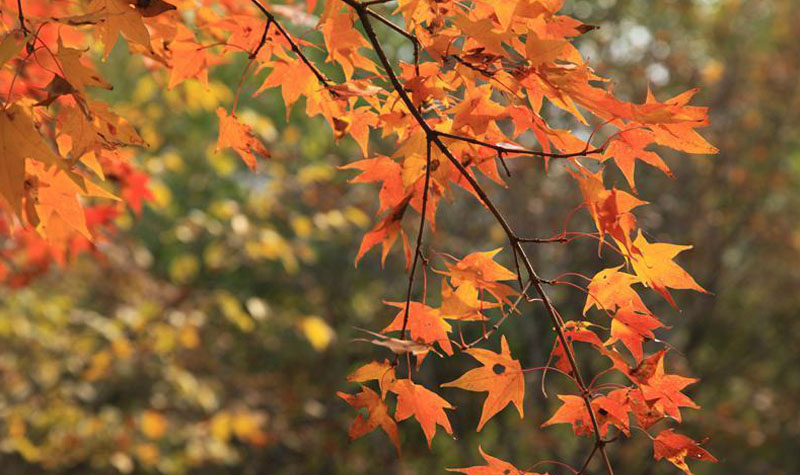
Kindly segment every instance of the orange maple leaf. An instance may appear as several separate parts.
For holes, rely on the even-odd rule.
[[[637,159],[659,169],[669,176],[673,177],[671,171],[658,154],[654,152],[646,150],[646,147],[654,142],[653,134],[646,130],[638,129],[634,129],[620,132],[607,146],[603,154],[603,161],[614,158],[613,159],[623,174],[633,190],[636,191],[635,180],[635,164]]]
[[[350,374],[346,377],[347,381],[354,382],[363,382],[373,380],[377,380],[380,388],[382,397],[385,397],[386,393],[396,380],[395,370],[393,365],[387,359],[382,362],[373,361],[362,366]]]
[[[674,307],[675,303],[667,289],[695,290],[700,292],[707,293],[685,270],[672,261],[679,253],[692,248],[692,246],[679,245],[664,243],[651,243],[646,240],[640,230],[633,244],[633,251],[630,255],[631,263],[635,272],[644,284],[651,287],[663,295]]]
[[[485,366],[469,371],[454,381],[440,385],[444,387],[455,387],[471,391],[481,392],[485,391],[489,393],[484,403],[480,421],[476,431],[480,431],[486,422],[510,403],[515,405],[522,419],[524,415],[523,401],[525,388],[524,375],[519,361],[512,358],[504,335],[501,340],[501,350],[499,354],[485,349],[473,348],[465,351]]]
[[[231,148],[237,152],[243,160],[251,169],[255,169],[256,165],[256,158],[254,152],[266,158],[270,157],[270,153],[264,145],[254,134],[250,126],[240,122],[235,115],[229,115],[225,109],[221,107],[217,109],[217,114],[219,119],[220,129],[217,145],[217,150],[225,148]]]
[[[444,319],[438,310],[418,302],[410,302],[409,307],[407,327],[413,340],[429,344],[437,343],[447,355],[453,355],[453,350],[448,334],[451,330],[451,326]],[[402,329],[405,316],[406,302],[383,302],[389,305],[400,309],[394,319],[382,332],[398,331]]]
[[[697,92],[697,89],[691,89],[660,104],[649,89],[645,106],[651,105],[667,106],[673,115],[672,120],[665,120],[664,123],[649,124],[648,128],[652,131],[656,143],[684,152],[698,154],[718,154],[718,149],[707,142],[695,129],[709,125],[708,115],[706,107],[689,106],[688,103]]]
[[[448,468],[447,470],[451,472],[458,472],[467,475],[504,475],[508,474],[519,475],[543,475],[532,472],[522,471],[510,463],[491,456],[487,454],[483,451],[481,446],[479,446],[479,452],[488,465],[482,466],[476,466],[464,468]]]
[[[682,420],[679,407],[687,407],[695,409],[699,409],[698,405],[694,403],[691,399],[681,392],[687,386],[696,383],[698,380],[694,378],[689,378],[673,374],[665,374],[664,365],[664,356],[665,352],[659,352],[660,357],[656,361],[656,365],[653,375],[643,384],[641,384],[642,395],[646,401],[652,401],[655,408],[670,416],[680,423]]]
[[[92,65],[88,65],[81,61],[81,57],[85,51],[64,46],[60,36],[58,39],[58,49],[55,55],[60,67],[59,71],[63,73],[65,79],[78,91],[84,93],[86,87],[96,87],[111,90],[113,86],[101,76]]]
[[[104,57],[108,57],[116,42],[120,33],[133,45],[144,47],[147,51],[151,51],[150,35],[142,20],[142,14],[126,0],[91,0],[87,7],[88,11],[102,16],[103,20],[97,25],[104,47]]]
[[[172,53],[172,66],[170,73],[168,88],[171,89],[182,82],[190,78],[196,78],[207,87],[208,85],[208,59],[207,48],[197,42],[194,33],[185,26],[179,23],[175,37],[169,44],[169,48]]]
[[[626,434],[629,430],[627,409],[624,403],[627,398],[625,389],[620,389],[606,395],[599,395],[591,400],[591,405],[598,423],[601,436],[606,437],[610,425],[614,425]],[[572,395],[557,395],[563,404],[552,417],[543,423],[541,427],[562,423],[571,424],[575,435],[590,435],[595,431],[583,397]]]
[[[454,290],[445,279],[443,279],[441,292],[442,300],[440,311],[443,318],[464,321],[484,321],[488,319],[482,312],[489,309],[497,307],[497,303],[484,301],[480,299],[480,293],[473,283],[465,281]]]
[[[381,261],[383,267],[387,256],[398,236],[401,236],[406,258],[406,267],[410,266],[411,258],[411,251],[407,236],[402,227],[402,218],[406,211],[411,197],[407,196],[396,206],[364,236],[358,251],[355,261],[356,268],[360,260],[370,249],[378,244],[382,244]]]
[[[622,307],[630,307],[640,313],[650,313],[638,293],[630,287],[639,281],[639,277],[619,271],[622,267],[621,265],[616,267],[604,269],[594,276],[588,286],[588,292],[583,314],[594,307],[602,311],[613,312]]]
[[[667,429],[659,433],[653,441],[654,453],[654,459],[659,460],[665,458],[688,475],[692,474],[686,462],[687,457],[694,460],[703,460],[716,463],[718,460],[695,441],[681,434],[676,433],[671,429]]]
[[[625,307],[620,309],[612,316],[611,330],[610,332],[611,336],[605,344],[609,345],[620,339],[629,350],[637,362],[641,361],[643,352],[642,347],[643,342],[653,340],[655,336],[652,331],[665,326],[652,314],[639,312],[631,307]]]
[[[400,442],[396,423],[389,414],[388,406],[378,394],[366,386],[362,386],[360,393],[353,395],[337,391],[337,395],[343,399],[350,405],[357,409],[367,409],[369,416],[365,418],[362,414],[358,415],[351,425],[349,431],[349,436],[351,440],[359,438],[373,431],[378,427],[382,428],[392,441],[399,455],[400,452]]]
[[[253,95],[257,95],[267,89],[275,87],[281,87],[281,92],[288,114],[291,107],[301,96],[312,97],[320,94],[320,86],[317,79],[309,69],[301,62],[289,58],[285,61],[278,61],[263,64],[262,68],[271,66],[272,70],[261,86]]]
[[[396,162],[388,157],[380,155],[372,158],[356,161],[340,167],[340,169],[354,169],[362,171],[359,175],[349,181],[349,183],[382,183],[379,195],[379,205],[377,214],[380,214],[389,209],[397,206],[406,198],[402,176],[402,167]]]
[[[498,248],[491,251],[471,253],[454,264],[446,263],[447,271],[436,271],[442,274],[450,276],[452,284],[457,287],[466,282],[472,284],[475,288],[488,290],[499,302],[506,302],[508,296],[517,293],[510,287],[499,282],[502,281],[515,280],[517,277],[515,273],[492,260],[503,248]]]
[[[398,399],[395,415],[396,421],[403,421],[413,415],[421,426],[430,449],[437,425],[442,426],[447,433],[452,435],[452,429],[444,409],[455,409],[448,402],[435,393],[420,385],[415,384],[409,379],[400,379],[392,386],[391,391],[397,394]]]
[[[36,160],[48,166],[54,166],[66,173],[66,161],[59,156],[47,145],[35,126],[33,120],[21,106],[15,104],[0,112],[0,195],[18,215],[21,211],[22,201],[25,190],[25,177],[26,159]],[[76,182],[82,182],[80,178],[70,172],[69,176]]]
[[[601,236],[609,235],[615,239],[623,249],[630,249],[631,245],[630,235],[636,224],[636,220],[631,211],[635,208],[647,203],[623,191],[615,189],[608,190],[604,188],[602,170],[592,173],[582,167],[579,172],[569,171],[578,182],[585,204],[588,209]]]

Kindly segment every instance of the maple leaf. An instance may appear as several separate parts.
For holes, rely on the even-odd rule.
[[[355,395],[339,392],[336,394],[356,409],[367,409],[369,416],[365,418],[362,414],[358,415],[351,425],[349,431],[349,436],[351,440],[359,438],[373,431],[378,427],[382,428],[392,441],[399,455],[400,452],[400,442],[396,423],[389,414],[388,406],[379,395],[369,388],[365,386],[361,386],[361,392]]]
[[[373,361],[362,366],[350,374],[346,377],[347,381],[354,382],[363,382],[373,380],[377,380],[380,388],[382,397],[385,397],[386,392],[389,390],[396,380],[395,370],[393,365],[387,359],[382,362]]]
[[[663,295],[673,307],[675,303],[667,289],[678,289],[695,290],[700,292],[707,293],[685,270],[672,261],[679,253],[692,248],[692,246],[687,246],[664,243],[649,243],[640,231],[633,243],[633,251],[630,255],[631,262],[634,270],[643,283],[651,287]]]
[[[466,127],[470,128],[474,134],[484,134],[492,121],[495,121],[507,117],[506,109],[490,99],[492,89],[490,85],[484,85],[478,87],[469,89],[466,94],[464,99],[459,104],[452,108],[449,112],[454,114],[452,129],[457,132]]]
[[[147,144],[132,125],[125,119],[110,110],[108,104],[100,102],[90,101],[87,102],[92,118],[92,125],[104,143],[112,148],[124,145],[129,145],[146,146]]]
[[[272,66],[272,70],[261,86],[254,94],[254,96],[259,94],[268,89],[275,87],[281,87],[282,97],[288,113],[292,105],[302,96],[310,97],[320,95],[320,86],[317,79],[301,61],[288,60],[286,61],[277,61],[270,64],[264,64],[262,67]]]
[[[624,403],[626,399],[625,389],[620,389],[606,395],[599,395],[591,400],[591,405],[597,419],[601,437],[606,437],[609,426],[614,425],[620,430],[627,434],[629,430],[627,409]],[[573,395],[557,395],[563,404],[552,417],[543,423],[541,427],[562,423],[571,424],[575,435],[591,435],[594,430],[586,404],[582,397]]]
[[[683,152],[701,154],[718,154],[718,149],[707,142],[695,129],[709,125],[707,113],[707,108],[688,106],[688,103],[697,91],[697,89],[692,89],[670,99],[664,102],[668,107],[672,115],[678,117],[663,123],[648,125],[654,136],[655,142]],[[649,89],[645,105],[661,105]]]
[[[454,409],[448,402],[435,393],[420,385],[415,384],[409,379],[398,379],[390,389],[398,396],[395,414],[396,421],[403,421],[413,415],[421,426],[430,448],[436,432],[436,426],[440,425],[448,434],[452,435],[452,429],[444,409]]]
[[[350,81],[356,68],[371,72],[378,73],[374,63],[358,53],[359,49],[369,44],[354,26],[355,13],[351,11],[343,12],[333,6],[327,9],[321,20],[319,27],[322,33],[328,53],[328,61],[336,63],[342,67],[346,80]]]
[[[38,162],[27,162],[25,171],[36,179],[37,184],[30,193],[35,195],[34,206],[38,223],[37,230],[52,242],[63,246],[69,237],[69,229],[76,231],[91,241],[92,235],[87,227],[85,211],[78,196],[92,196],[117,200],[116,196],[88,180],[82,180],[79,184],[71,177],[56,167],[47,167],[43,164]]]
[[[0,42],[0,68],[9,60],[21,52],[26,42],[27,36],[20,30],[13,30],[6,34]]]
[[[654,340],[655,336],[652,330],[665,327],[659,320],[649,313],[642,313],[637,311],[631,307],[625,307],[618,310],[612,317],[611,332],[611,337],[606,343],[607,345],[619,340],[627,347],[637,362],[642,360],[642,345],[644,341]]]
[[[355,266],[357,267],[360,260],[370,249],[380,243],[382,245],[381,262],[381,266],[385,265],[385,260],[398,236],[401,236],[406,258],[406,267],[410,267],[411,257],[411,251],[407,236],[403,230],[402,225],[402,219],[408,207],[411,198],[408,194],[404,199],[388,212],[363,238],[355,260]]]
[[[657,461],[665,458],[688,475],[692,474],[686,462],[687,457],[694,460],[703,460],[716,463],[718,460],[695,441],[681,434],[674,432],[673,429],[666,429],[658,434],[653,441],[654,457]]]
[[[84,94],[86,87],[96,87],[110,90],[114,87],[100,75],[93,66],[85,64],[81,61],[81,57],[85,51],[64,46],[60,36],[58,39],[58,49],[55,55],[60,66],[60,71],[64,73],[64,78],[77,90]]]
[[[602,170],[596,173],[592,173],[585,169],[581,168],[578,173],[570,170],[571,175],[577,180],[586,205],[602,238],[608,233],[625,249],[630,249],[631,245],[630,234],[634,228],[636,221],[631,210],[646,203],[623,191],[615,189],[609,190],[604,187],[603,182]]]
[[[502,30],[508,30],[511,25],[514,18],[514,13],[520,3],[516,0],[511,1],[497,2],[491,2],[492,7]]]
[[[255,135],[250,126],[241,123],[235,115],[229,115],[225,109],[221,107],[217,109],[217,115],[219,119],[220,129],[217,145],[217,150],[227,148],[231,148],[237,152],[243,160],[251,169],[255,169],[256,165],[256,158],[254,154],[258,154],[266,158],[270,158],[270,153],[264,145]]]
[[[483,451],[481,446],[479,446],[479,452],[488,465],[463,468],[448,468],[447,470],[451,472],[458,472],[467,475],[547,475],[545,474],[539,474],[520,470],[510,463],[491,456],[487,454]]]
[[[351,110],[343,117],[339,118],[345,125],[342,133],[348,133],[355,140],[361,150],[363,156],[368,156],[369,132],[371,127],[378,125],[378,118],[373,111],[371,107],[359,107]]]
[[[216,16],[211,23],[213,27],[220,29],[230,34],[225,39],[226,44],[240,51],[254,51],[260,42],[263,33],[264,23],[263,18],[250,15],[232,14],[219,19]],[[265,44],[264,49],[270,48],[273,38],[269,38],[271,39]]]
[[[467,281],[463,282],[454,291],[444,278],[442,281],[442,303],[440,309],[441,314],[443,318],[464,321],[484,321],[488,319],[482,312],[489,309],[497,307],[499,304],[492,302],[487,302],[480,299],[480,293],[473,283]]]
[[[630,409],[634,416],[637,424],[645,430],[664,418],[664,413],[655,407],[653,402],[645,400],[640,388],[636,388],[628,391],[628,402]]]
[[[565,39],[540,39],[533,35],[529,35],[525,44],[526,58],[532,66],[536,67],[544,63],[551,63],[562,56],[562,54],[569,44]]]
[[[506,302],[509,295],[513,295],[515,291],[506,285],[498,283],[502,281],[514,280],[518,277],[513,272],[497,263],[493,259],[503,248],[498,248],[491,251],[471,253],[454,264],[446,263],[447,271],[436,271],[442,274],[450,276],[452,284],[457,287],[466,281],[478,289],[484,289],[492,293],[499,302]]]
[[[90,120],[79,110],[75,107],[71,106],[63,106],[59,111],[58,117],[59,123],[59,133],[58,142],[59,148],[62,152],[71,151],[74,157],[81,157],[91,151],[95,150],[102,141],[102,137],[98,134]],[[98,165],[90,167],[102,177],[102,167]]]
[[[168,88],[171,89],[182,82],[190,78],[196,78],[207,87],[208,85],[208,58],[207,49],[202,45],[197,43],[194,33],[182,24],[178,24],[176,34],[173,40],[169,45],[169,48],[172,53],[172,66],[170,73]]]
[[[30,116],[25,112],[21,106],[15,104],[0,112],[0,194],[17,214],[21,212],[22,200],[25,190],[25,160],[29,158],[39,161],[49,166],[54,166],[65,169],[64,160],[60,157],[46,144],[36,128]]]
[[[104,58],[108,57],[120,34],[133,44],[142,46],[147,51],[151,51],[150,36],[142,20],[142,14],[126,0],[91,0],[87,7],[89,11],[102,15],[102,21],[97,25],[104,47]]]
[[[369,183],[378,182],[383,183],[379,192],[379,205],[377,214],[380,214],[389,209],[398,206],[406,197],[402,177],[402,167],[392,159],[385,156],[376,156],[376,157],[350,163],[339,168],[342,169],[356,169],[361,171],[361,174],[350,180],[349,183]]]
[[[638,129],[634,129],[620,132],[614,139],[609,142],[604,151],[603,156],[604,161],[612,158],[620,169],[633,190],[636,191],[634,172],[635,172],[635,163],[637,159],[642,161],[662,171],[669,176],[673,177],[671,172],[659,155],[654,152],[644,149],[654,141],[652,134],[645,130]]]
[[[488,52],[504,56],[506,52],[503,47],[503,43],[508,42],[512,37],[512,33],[508,31],[501,31],[495,28],[495,22],[489,18],[485,18],[474,20],[464,15],[459,15],[454,18],[454,23],[470,40],[484,48]]]
[[[473,348],[465,351],[485,366],[471,370],[454,381],[440,385],[444,387],[455,387],[471,391],[481,392],[485,391],[489,392],[484,404],[477,431],[481,430],[485,423],[510,403],[515,405],[522,419],[524,415],[523,402],[525,385],[523,372],[519,361],[511,357],[508,344],[504,335],[501,340],[501,350],[499,354],[485,349]]]
[[[594,276],[588,286],[588,292],[586,301],[583,311],[584,316],[592,307],[608,312],[615,312],[618,308],[629,307],[637,312],[650,314],[650,312],[636,291],[632,289],[632,285],[639,282],[639,278],[633,275],[621,272],[622,265],[600,271]]]
[[[116,148],[123,145],[147,145],[131,124],[108,109],[106,104],[89,101],[83,104],[88,111],[67,105],[61,107],[58,114],[58,130],[57,143],[60,151],[65,154],[71,152],[74,158],[78,158],[98,176],[103,179],[105,172],[98,160],[99,155],[116,155]]]
[[[451,330],[451,326],[447,323],[437,310],[419,302],[410,302],[408,316],[407,328],[413,340],[432,345],[436,342],[447,355],[453,355],[453,350],[448,334]],[[381,333],[402,330],[406,306],[406,302],[383,302],[389,305],[400,309],[393,320]]]
[[[658,358],[655,362],[655,368],[652,376],[640,385],[642,392],[643,398],[648,401],[653,401],[655,408],[672,417],[677,421],[681,423],[680,407],[687,407],[695,409],[700,409],[692,400],[681,392],[687,386],[696,383],[698,380],[694,378],[689,378],[673,374],[665,374],[664,365],[664,358],[665,352],[658,352]]]
[[[633,382],[640,385],[645,384],[652,378],[655,373],[657,365],[661,360],[666,352],[666,350],[661,350],[654,354],[642,359],[635,367],[631,367],[619,353],[613,347],[608,349],[603,349],[603,354],[612,360],[614,368],[624,374]]]

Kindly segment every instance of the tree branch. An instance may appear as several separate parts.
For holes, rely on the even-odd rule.
[[[406,297],[406,302],[403,323],[401,333],[401,339],[405,340],[410,310],[411,295],[412,293],[416,267],[420,256],[422,240],[426,218],[428,194],[431,174],[431,141],[427,140],[426,164],[424,185],[420,220],[413,261],[410,271]]]
[[[564,334],[563,323],[544,288],[530,260],[522,247],[519,239],[504,216],[488,196],[477,181],[442,141],[441,137],[449,136],[433,130],[415,106],[400,82],[373,28],[367,6],[355,0],[342,0],[356,11],[369,40],[395,91],[419,125],[425,131],[428,141],[436,145],[457,169],[490,211],[504,230],[512,246],[521,258],[534,288],[541,299],[566,354],[577,385],[590,417],[596,438],[595,448],[601,452],[608,474],[613,475],[614,472],[609,460],[601,437],[597,418],[591,405],[591,393],[585,384],[573,353]],[[473,139],[474,143],[481,145],[486,143]],[[460,135],[448,138],[461,139]],[[491,148],[496,147],[488,143]],[[570,156],[584,155],[584,153]]]

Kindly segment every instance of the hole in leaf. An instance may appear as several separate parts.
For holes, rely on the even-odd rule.
[[[503,374],[505,371],[505,366],[504,366],[500,364],[495,364],[492,368],[493,372],[498,375]]]

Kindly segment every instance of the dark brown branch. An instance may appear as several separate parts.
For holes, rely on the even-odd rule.
[[[419,69],[420,51],[421,46],[417,37],[394,23],[390,20],[371,9],[367,8],[368,14],[402,36],[409,40],[412,44],[413,48],[415,71],[418,76],[420,73]],[[374,2],[365,2],[362,4],[367,5]],[[381,4],[385,2],[377,2]]]
[[[428,139],[427,146],[426,161],[425,178],[423,192],[420,221],[418,231],[413,261],[410,271],[407,290],[404,316],[400,339],[405,340],[410,310],[411,297],[415,275],[416,268],[421,252],[421,248],[422,240],[426,218],[428,194],[429,190],[431,171],[431,141]]]
[[[292,50],[309,69],[315,76],[320,83],[333,94],[332,84],[305,55],[301,50],[293,38],[288,32],[269,10],[258,0],[251,0],[251,3],[254,4],[267,19],[268,23],[270,22],[274,23],[276,28],[289,44]],[[262,41],[266,42],[266,33],[262,37]],[[257,49],[261,49],[261,44]]]
[[[21,29],[26,37],[29,33],[29,31],[25,23],[25,17],[22,5],[22,0],[17,0],[18,12],[18,17],[20,24]]]
[[[271,17],[267,17],[267,20],[259,42],[256,48],[251,52],[249,56],[251,60],[256,58],[258,54],[263,47],[266,43],[268,33],[271,25],[273,21]]]
[[[564,237],[555,237],[551,238],[518,238],[519,243],[565,243],[569,242],[572,238]]]

